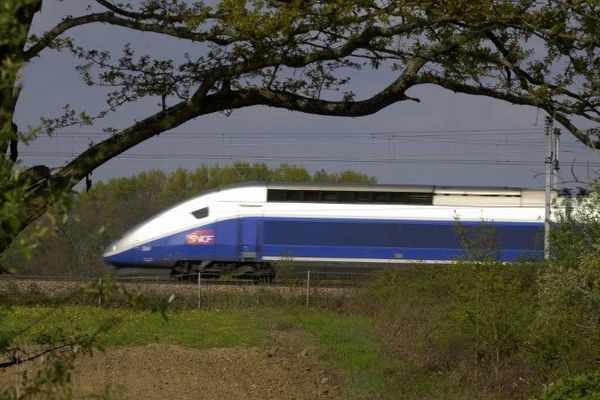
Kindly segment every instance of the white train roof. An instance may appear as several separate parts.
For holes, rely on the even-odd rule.
[[[441,186],[423,185],[378,185],[323,183],[265,183],[257,182],[225,186],[199,195],[214,201],[227,202],[297,202],[332,203],[370,203],[423,204],[457,206],[470,206],[474,205],[489,206],[539,207],[544,205],[544,191],[539,189],[533,189],[510,187]],[[350,200],[346,196],[344,201],[340,201],[341,194],[335,197],[333,193],[354,193],[360,199]],[[553,198],[558,196],[554,191]],[[371,193],[371,198],[365,197]],[[388,200],[384,198],[387,194]]]
[[[208,191],[198,194],[205,195],[228,192],[234,190],[240,193],[252,188],[291,190],[330,190],[345,191],[406,192],[412,192],[442,194],[479,195],[492,195],[519,196],[525,193],[544,193],[543,189],[531,188],[484,186],[446,186],[424,185],[398,185],[378,184],[374,185],[362,184],[332,183],[307,183],[285,182],[252,182],[248,183],[243,183],[227,185]]]

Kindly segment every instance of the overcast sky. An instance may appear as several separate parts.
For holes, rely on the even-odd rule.
[[[255,107],[235,111],[229,116],[218,114],[198,118],[148,141],[104,165],[94,173],[94,180],[130,175],[149,169],[173,170],[178,167],[193,169],[201,165],[226,165],[237,160],[262,161],[273,166],[286,162],[305,166],[311,171],[323,168],[329,171],[353,169],[376,177],[380,183],[403,184],[468,185],[541,187],[544,182],[544,114],[532,107],[516,106],[482,97],[459,95],[433,87],[425,87],[410,90],[409,95],[420,99],[421,103],[407,102],[397,103],[371,116],[356,118],[321,117],[264,107]],[[92,113],[104,107],[103,90],[85,86],[74,68],[76,64],[69,54],[46,50],[23,70],[24,83],[15,118],[20,127],[39,125],[40,117],[58,116],[66,103]],[[39,138],[21,151],[26,164],[61,165],[91,144],[109,136],[101,130],[106,127],[122,128],[159,110],[159,98],[153,98],[121,109],[92,127],[62,129],[56,136]],[[122,28],[94,25],[75,29],[72,34],[81,45],[118,52],[124,43],[131,42],[135,49],[166,57],[180,57],[189,47],[185,44],[151,34],[143,34]],[[600,165],[600,157],[575,140],[566,132],[561,138],[560,150],[561,176],[568,181],[572,180],[572,168],[582,181],[596,176]],[[33,31],[40,33],[52,26],[64,15],[76,15],[85,12],[86,0],[45,0],[42,12],[35,18]],[[354,77],[354,87],[358,98],[385,86],[394,77],[389,71],[366,71]]]

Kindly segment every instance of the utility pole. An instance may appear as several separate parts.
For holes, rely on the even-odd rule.
[[[546,145],[545,168],[545,223],[544,246],[544,258],[549,260],[549,240],[552,200],[552,194],[554,190],[554,173],[559,170],[558,151],[558,142],[561,131],[557,128],[554,128],[553,120],[551,117],[547,117],[545,127]]]

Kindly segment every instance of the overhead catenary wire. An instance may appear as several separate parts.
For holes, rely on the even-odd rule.
[[[512,160],[500,159],[496,160],[484,159],[445,159],[441,158],[437,159],[433,158],[393,158],[385,157],[379,158],[333,157],[291,156],[287,155],[277,156],[237,154],[218,155],[204,154],[187,154],[175,153],[171,154],[163,153],[154,153],[152,154],[123,154],[118,156],[119,158],[134,159],[151,159],[160,160],[168,159],[217,160],[247,160],[270,161],[311,161],[334,162],[361,163],[426,164],[481,165],[509,165],[532,166],[539,166],[541,162],[534,160]],[[64,158],[73,155],[69,153],[60,153],[48,154],[31,152],[22,154],[44,158]],[[576,162],[572,165],[579,166],[583,166],[600,167],[600,162]]]
[[[430,137],[438,137],[448,135],[467,135],[471,136],[478,135],[489,135],[493,133],[499,133],[510,136],[521,136],[525,134],[539,135],[543,136],[543,129],[467,129],[455,129],[453,130],[421,130],[377,131],[354,132],[346,131],[322,132],[282,132],[278,131],[264,132],[201,132],[179,131],[169,131],[164,133],[171,138],[182,138],[186,136],[201,136],[207,138],[216,138],[229,137],[244,138],[267,137],[288,137],[292,136],[299,137],[313,137],[317,136],[321,137],[376,136],[393,136],[406,138],[411,137],[419,138]],[[72,136],[77,137],[85,135],[109,137],[112,133],[97,131],[56,131],[51,136],[71,137]]]
[[[357,132],[247,132],[240,133],[232,132],[223,133],[205,132],[165,132],[163,136],[152,138],[173,141],[189,140],[197,138],[206,139],[251,139],[255,140],[266,139],[301,139],[306,138],[317,139],[334,139],[353,144],[349,139],[361,138],[375,140],[383,140],[396,139],[406,141],[433,141],[437,143],[451,143],[477,145],[530,146],[540,146],[540,141],[543,137],[543,131],[539,129],[481,129],[479,130],[424,130]],[[52,138],[68,138],[73,139],[96,138],[108,138],[110,133],[94,131],[86,132],[72,132],[66,131],[53,133]],[[236,143],[235,146],[252,146],[256,144],[244,143]],[[581,144],[565,142],[565,146],[582,146]],[[284,145],[291,143],[281,142],[276,144]],[[490,134],[499,134],[494,136]]]
[[[272,161],[345,163],[360,164],[406,164],[423,165],[428,164],[502,166],[540,166],[541,159],[526,156],[536,154],[535,148],[543,148],[544,133],[542,129],[506,129],[494,128],[489,129],[408,130],[361,132],[247,132],[237,133],[168,132],[154,139],[154,146],[160,146],[161,142],[186,144],[183,151],[175,151],[176,146],[171,146],[166,150],[140,152],[138,147],[131,149],[116,158],[154,161],[171,159],[175,160],[256,161],[265,162]],[[24,148],[20,154],[25,158],[61,159],[68,160],[76,156],[92,142],[97,142],[109,137],[111,133],[94,131],[88,132],[61,131],[48,138],[42,138],[42,149]],[[291,146],[294,152],[305,139],[318,140],[321,154],[289,154],[289,150],[281,147]],[[438,150],[415,152],[414,143],[448,145],[447,151]],[[599,168],[600,162],[573,158],[569,165],[576,167]],[[564,143],[562,152],[573,155],[582,145],[578,143]],[[339,154],[341,148],[360,145],[361,155]],[[252,152],[254,148],[267,148],[271,148],[268,154]],[[58,142],[59,149],[54,150],[43,145]],[[214,140],[210,142],[187,143],[197,139]],[[413,147],[403,148],[397,145],[411,142]],[[72,151],[65,151],[65,139],[70,146]],[[190,152],[193,146],[205,152]],[[322,154],[326,148],[329,154]],[[473,147],[481,149],[475,152]]]

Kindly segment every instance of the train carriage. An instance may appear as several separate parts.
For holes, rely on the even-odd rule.
[[[521,257],[539,258],[543,256],[544,191],[513,188],[319,184],[281,184],[269,183],[229,186],[198,196],[173,207],[133,229],[108,248],[103,259],[118,268],[163,268],[178,273],[202,272],[216,276],[227,274],[248,277],[274,276],[271,263],[283,259],[295,262],[385,264],[424,262],[431,263],[452,261],[467,255],[461,239],[474,233],[483,227],[493,229],[497,256],[501,261],[512,261]]]

